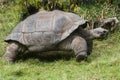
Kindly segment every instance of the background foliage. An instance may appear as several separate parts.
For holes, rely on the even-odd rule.
[[[84,17],[90,20],[94,20],[92,19],[90,19],[94,16],[97,20],[98,19],[102,17],[104,18],[110,16],[109,13],[110,9],[111,11],[114,10],[112,11],[120,12],[115,10],[119,10],[117,9],[120,8],[120,1],[118,0],[8,0],[10,4],[13,3],[11,4],[16,5],[20,7],[21,7],[22,16],[21,20],[25,19],[26,17],[35,13],[41,10],[46,10],[51,11],[55,9],[57,9],[65,11],[73,12],[78,14],[82,14],[84,13],[84,15],[81,15]],[[111,14],[111,15],[115,15],[116,16],[114,13],[116,12],[112,12]],[[114,6],[112,5],[117,6],[114,8],[110,8],[112,7]],[[92,16],[87,14],[93,14],[93,16]],[[96,8],[95,7],[99,7],[96,11]],[[95,9],[95,11],[91,11],[93,10]]]

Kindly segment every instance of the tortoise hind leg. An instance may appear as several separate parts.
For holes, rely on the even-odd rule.
[[[7,60],[8,62],[12,63],[16,60],[15,59],[19,52],[20,52],[24,49],[21,48],[23,48],[19,43],[15,42],[10,42],[12,43],[9,43],[6,49],[6,51],[4,55],[3,54],[3,59]]]

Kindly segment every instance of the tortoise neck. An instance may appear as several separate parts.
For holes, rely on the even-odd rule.
[[[88,37],[94,40],[95,38],[93,35],[92,30],[86,30],[90,37]]]

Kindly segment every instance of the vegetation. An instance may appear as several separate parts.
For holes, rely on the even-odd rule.
[[[28,13],[28,14],[24,16],[28,16],[29,13],[25,7],[27,5],[22,5],[27,3],[20,2],[23,0],[14,0],[4,5],[2,3],[0,6],[0,80],[120,80],[120,43],[120,33],[119,29],[120,26],[116,26],[119,28],[114,33],[109,34],[108,39],[100,41],[99,40],[95,40],[94,42],[94,46],[92,54],[88,57],[88,62],[84,62],[84,61],[79,63],[75,61],[75,58],[73,57],[69,59],[65,59],[64,54],[65,53],[59,53],[63,55],[54,55],[50,55],[46,57],[47,59],[30,58],[24,59],[20,59],[14,64],[4,63],[1,58],[2,56],[5,52],[5,47],[8,45],[3,41],[6,37],[12,30],[16,25],[18,23],[23,19],[23,15],[24,13]],[[119,20],[120,19],[119,8],[117,0],[115,0],[112,4],[108,1],[113,1],[111,0],[95,0],[100,2],[85,3],[81,3],[74,7],[72,11],[84,18],[93,21],[97,20],[103,17],[105,18],[112,17],[116,16]],[[67,3],[70,3],[69,0],[59,0],[58,2],[61,4],[64,5],[63,10],[65,11],[69,11],[69,9],[67,9],[71,6],[66,7]],[[36,8],[43,11],[44,7],[40,7],[41,5],[38,6],[38,1],[43,1],[41,0],[30,0],[30,4],[35,5]],[[54,58],[53,61],[49,60],[49,58]],[[64,2],[59,2],[60,1],[66,1],[66,3]],[[76,2],[71,4],[76,5]],[[57,58],[53,57],[58,57],[58,60]]]

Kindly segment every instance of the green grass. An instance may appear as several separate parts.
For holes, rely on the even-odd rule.
[[[100,41],[95,40],[94,42],[94,46],[92,54],[88,57],[88,62],[84,62],[79,63],[75,61],[75,58],[71,58],[70,60],[58,59],[60,60],[49,61],[34,59],[20,60],[13,64],[4,63],[1,59],[0,62],[0,80],[120,80],[120,38],[120,34],[119,30],[109,35],[108,39]],[[19,6],[15,5],[12,5],[8,4],[10,5],[6,7],[0,6],[0,56],[1,58],[5,51],[5,47],[8,45],[4,42],[4,40],[6,37],[12,30],[19,21],[21,16],[20,12],[21,8]],[[83,7],[81,8],[84,10],[83,13],[86,13],[87,9],[94,12],[90,12],[88,10],[89,14],[90,15],[85,15],[86,18],[92,18],[96,19],[96,16],[95,18],[92,16],[99,14],[100,14],[101,10],[101,8],[92,6],[92,8],[90,9]],[[118,17],[120,20],[120,15],[114,12],[113,12],[115,8],[114,6],[106,9],[109,10],[105,13],[109,15],[104,16],[107,17],[119,16]],[[96,12],[97,10],[98,12],[98,13]]]

